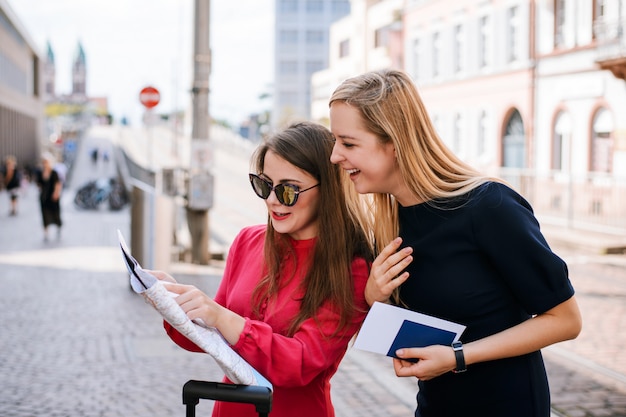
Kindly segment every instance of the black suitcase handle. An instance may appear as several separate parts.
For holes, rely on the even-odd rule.
[[[183,402],[186,406],[186,417],[195,417],[195,407],[199,403],[199,399],[206,399],[253,404],[261,417],[267,417],[272,408],[272,391],[269,387],[261,386],[254,386],[216,382],[189,380],[183,387]]]

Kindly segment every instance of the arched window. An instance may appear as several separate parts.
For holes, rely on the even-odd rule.
[[[610,112],[604,108],[600,108],[596,113],[594,118],[591,141],[590,154],[590,171],[595,172],[603,172],[608,173],[612,172],[613,163],[613,128],[614,130],[613,118]]]
[[[503,139],[503,154],[502,167],[519,168],[524,168],[526,164],[526,152],[524,128],[523,122],[520,113],[516,110],[514,110],[510,117],[506,126],[505,135]]]
[[[569,149],[572,130],[571,118],[568,112],[560,112],[555,120],[552,142],[551,153],[551,169],[559,171],[569,171]]]

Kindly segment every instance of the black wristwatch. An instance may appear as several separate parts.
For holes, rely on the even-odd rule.
[[[456,368],[452,371],[455,373],[461,373],[467,370],[465,362],[462,343],[460,341],[452,342],[452,347],[455,355],[456,361]]]

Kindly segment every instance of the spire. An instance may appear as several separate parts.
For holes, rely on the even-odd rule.
[[[54,64],[55,59],[54,57],[54,53],[52,49],[51,43],[48,40],[47,42],[47,62],[50,64]]]
[[[47,44],[46,59],[43,65],[43,70],[45,98],[46,102],[52,102],[54,99],[56,94],[55,92],[56,88],[55,81],[56,73],[55,64],[55,60],[54,53],[50,42],[48,39]]]
[[[77,45],[77,48],[74,57],[74,65],[78,64],[85,65],[86,63],[86,59],[84,51],[81,42],[79,41]]]
[[[79,97],[86,97],[86,71],[87,73],[86,64],[86,57],[81,43],[79,40],[74,58],[72,69],[72,95]]]

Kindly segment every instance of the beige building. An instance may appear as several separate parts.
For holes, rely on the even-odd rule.
[[[328,103],[330,96],[335,88],[346,78],[371,70],[383,68],[403,68],[402,14],[405,0],[350,0],[351,14],[332,24],[330,30],[328,68],[313,74],[311,81],[311,119],[327,124],[329,110]]]
[[[42,74],[42,61],[35,45],[6,0],[0,0],[0,157],[10,154],[17,156],[19,166],[35,166],[38,162],[40,152],[44,145],[44,106],[42,98],[43,91]]]
[[[536,1],[535,19],[536,25],[536,62],[534,90],[536,104],[535,119],[535,136],[537,160],[535,166],[535,207],[543,213],[558,221],[577,227],[601,227],[609,231],[626,232],[626,117],[626,0],[585,0],[551,1]]]
[[[377,68],[400,67],[414,79],[441,138],[455,153],[483,172],[505,178],[532,203],[540,217],[549,222],[618,233],[626,233],[626,118],[626,0],[460,0],[456,1],[418,0],[352,0],[352,14],[331,26],[330,67],[312,76],[312,118],[325,123],[328,112],[328,98],[338,83],[350,76]]]
[[[533,165],[533,53],[531,41],[531,7],[528,1],[498,1],[484,2],[472,0],[450,2],[426,1],[409,1],[405,13],[405,68],[417,83],[439,133],[451,149],[465,160],[485,172],[497,174],[500,167],[515,168],[527,168]]]

